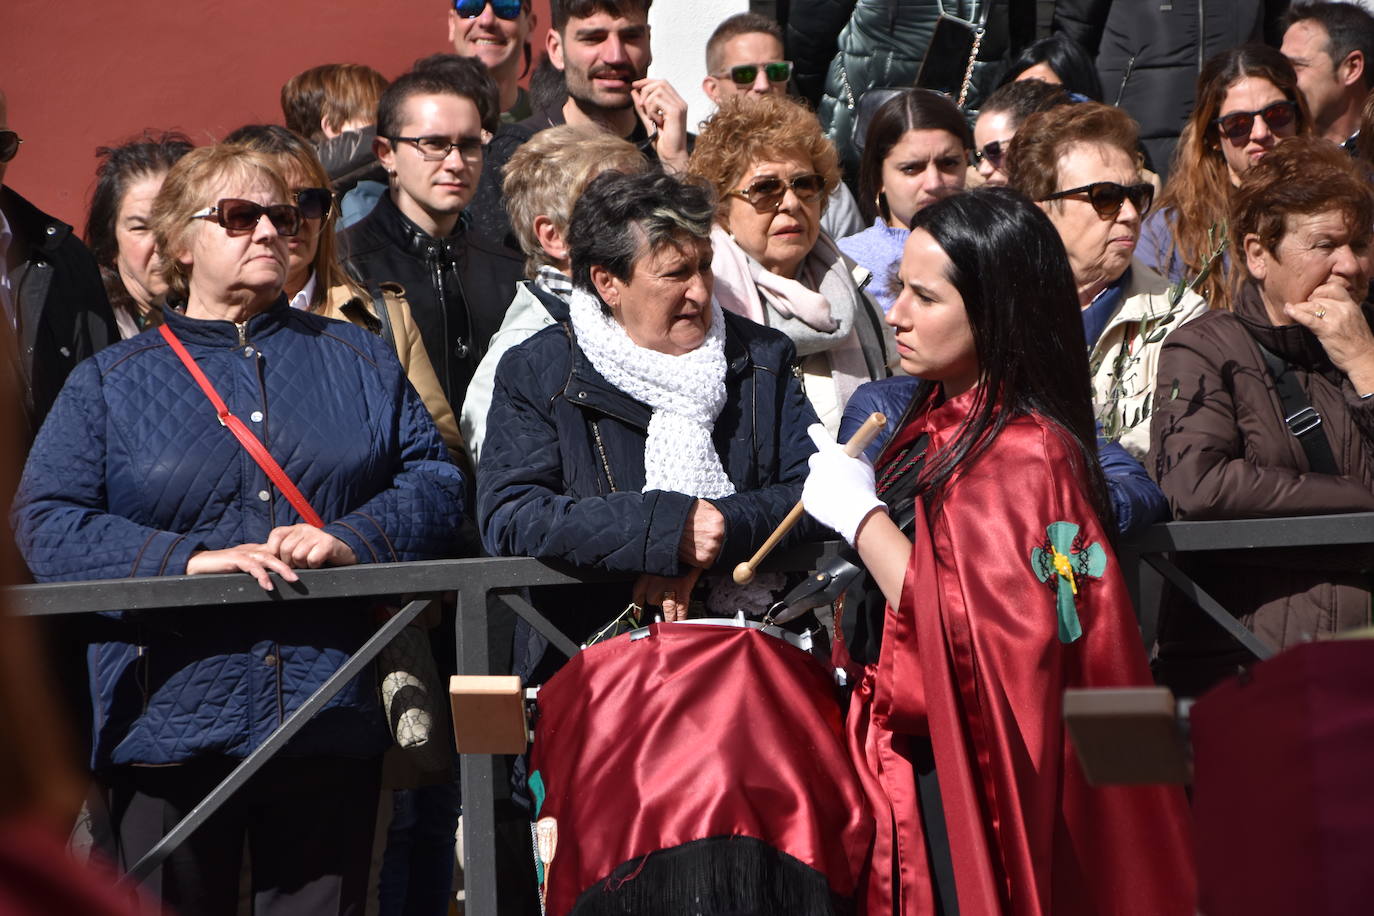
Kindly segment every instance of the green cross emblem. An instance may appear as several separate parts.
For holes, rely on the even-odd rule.
[[[1080,526],[1066,521],[1056,521],[1047,526],[1045,543],[1031,551],[1030,559],[1032,568],[1040,582],[1053,583],[1057,598],[1058,634],[1061,643],[1072,643],[1083,635],[1076,607],[1076,598],[1078,591],[1077,577],[1086,576],[1100,579],[1107,567],[1107,554],[1101,544],[1078,545]]]

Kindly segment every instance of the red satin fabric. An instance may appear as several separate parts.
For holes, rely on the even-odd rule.
[[[888,608],[882,651],[850,711],[849,726],[857,760],[866,761],[865,786],[879,785],[892,819],[875,803],[879,833],[866,897],[868,913],[928,913],[932,899],[910,766],[901,756],[903,735],[930,736],[952,850],[960,913],[966,916],[985,914],[1124,914],[1192,916],[1196,896],[1189,820],[1183,792],[1175,787],[1089,787],[1061,722],[1064,688],[1148,685],[1151,681],[1132,607],[1107,539],[1087,497],[1079,462],[1064,433],[1038,416],[1013,419],[978,461],[954,480],[929,526],[922,506],[900,608]],[[1076,604],[1084,635],[1072,644],[1060,643],[1054,591],[1035,577],[1029,558],[1055,520],[1080,525],[1086,543],[1099,542],[1109,553],[1109,566],[1102,579],[1079,578]],[[932,454],[953,440],[974,396],[974,391],[914,418],[930,436]],[[901,886],[886,880],[897,865]]]
[[[537,816],[557,819],[558,846],[548,876],[548,913],[566,913],[584,890],[626,861],[697,839],[732,835],[758,838],[824,874],[834,892],[851,897],[856,891],[872,838],[872,819],[844,742],[833,679],[818,661],[783,641],[754,630],[702,625],[652,624],[649,637],[631,641],[628,634],[584,650],[560,670],[539,692],[539,718],[532,762],[548,793]]]

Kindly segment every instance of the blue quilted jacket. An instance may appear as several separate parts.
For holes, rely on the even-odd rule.
[[[22,553],[38,581],[54,581],[184,574],[189,557],[197,551],[265,541],[272,528],[303,521],[229,432],[159,333],[151,331],[104,349],[74,369],[30,452],[13,513]],[[168,309],[165,318],[232,410],[255,432],[327,524],[325,530],[348,544],[362,563],[431,559],[448,553],[463,506],[463,482],[426,410],[385,342],[351,325],[290,309],[284,299],[244,324],[192,319]],[[177,763],[204,754],[245,756],[315,690],[365,639],[374,625],[364,602],[322,602],[115,615],[110,638],[89,648],[95,721],[93,765]],[[384,750],[388,737],[379,709],[375,677],[366,672],[345,688],[290,744],[288,754],[370,756]]]

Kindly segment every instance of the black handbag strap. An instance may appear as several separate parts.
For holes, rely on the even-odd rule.
[[[1281,357],[1257,343],[1276,386],[1285,423],[1290,431],[1298,440],[1308,460],[1312,472],[1335,475],[1340,474],[1329,440],[1324,430],[1322,417],[1312,406],[1291,365]]]
[[[381,337],[395,350],[395,335],[384,292],[380,285],[375,280],[369,279],[366,282],[367,289],[372,298],[375,312],[381,327]]]

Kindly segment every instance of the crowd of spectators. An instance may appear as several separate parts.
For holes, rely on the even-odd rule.
[[[10,522],[35,581],[239,572],[269,592],[298,569],[477,555],[532,556],[628,577],[629,586],[583,586],[530,600],[580,641],[629,604],[667,619],[765,613],[794,582],[773,574],[740,584],[729,577],[802,499],[811,515],[791,536],[816,541],[839,531],[869,570],[874,608],[909,609],[927,521],[942,563],[976,543],[957,532],[1009,520],[1016,505],[1072,506],[1092,539],[1111,541],[1155,522],[1374,511],[1374,75],[1374,17],[1354,3],[1298,2],[1268,21],[1250,4],[1188,47],[1192,63],[1155,66],[1126,53],[1135,5],[1061,3],[1054,35],[1023,43],[1007,4],[959,4],[977,33],[959,86],[935,86],[920,53],[949,18],[929,3],[859,4],[818,43],[800,3],[787,27],[753,12],[726,19],[703,49],[702,88],[716,108],[697,126],[671,83],[653,76],[649,0],[554,0],[546,48],[534,53],[530,0],[451,0],[448,52],[421,58],[393,80],[357,61],[310,68],[281,87],[283,124],[244,125],[208,146],[161,128],[100,149],[84,236],[0,186],[0,334],[25,462]],[[357,601],[281,610],[267,603],[211,619],[128,614],[53,635],[51,656],[87,730],[98,846],[127,868],[364,642],[377,609]],[[369,896],[385,915],[447,912],[458,811],[454,760],[415,783],[382,775],[389,734],[375,685],[362,676],[337,696],[277,761],[159,869],[150,890],[181,913],[235,913],[243,881],[261,913],[362,913]],[[1208,593],[1275,649],[1370,624],[1370,556],[1357,549],[1231,554],[1191,570]],[[1152,676],[1182,695],[1197,695],[1246,664],[1246,651],[1178,594],[1166,591]],[[921,802],[928,907],[952,913],[978,882],[940,845],[938,799]],[[540,683],[563,663],[522,623],[510,652],[514,671]],[[874,407],[895,422],[864,463],[832,449]],[[988,859],[1049,911],[1046,862],[1023,872],[1005,848]],[[1098,634],[1072,650],[1120,658],[1123,683],[1146,677],[1143,657]],[[891,673],[833,626],[839,658],[869,669],[879,705]],[[0,181],[23,140],[0,95]],[[1063,466],[1072,498],[1024,476],[1041,459]],[[1083,612],[1084,629],[1124,633],[1118,608]],[[1029,552],[1003,532],[977,547],[1005,557]],[[1003,690],[1031,689],[1013,672],[979,671]],[[1060,595],[1057,652],[1076,641]],[[442,674],[456,666],[445,638],[432,650]],[[1017,452],[1031,432],[1065,441]]]

